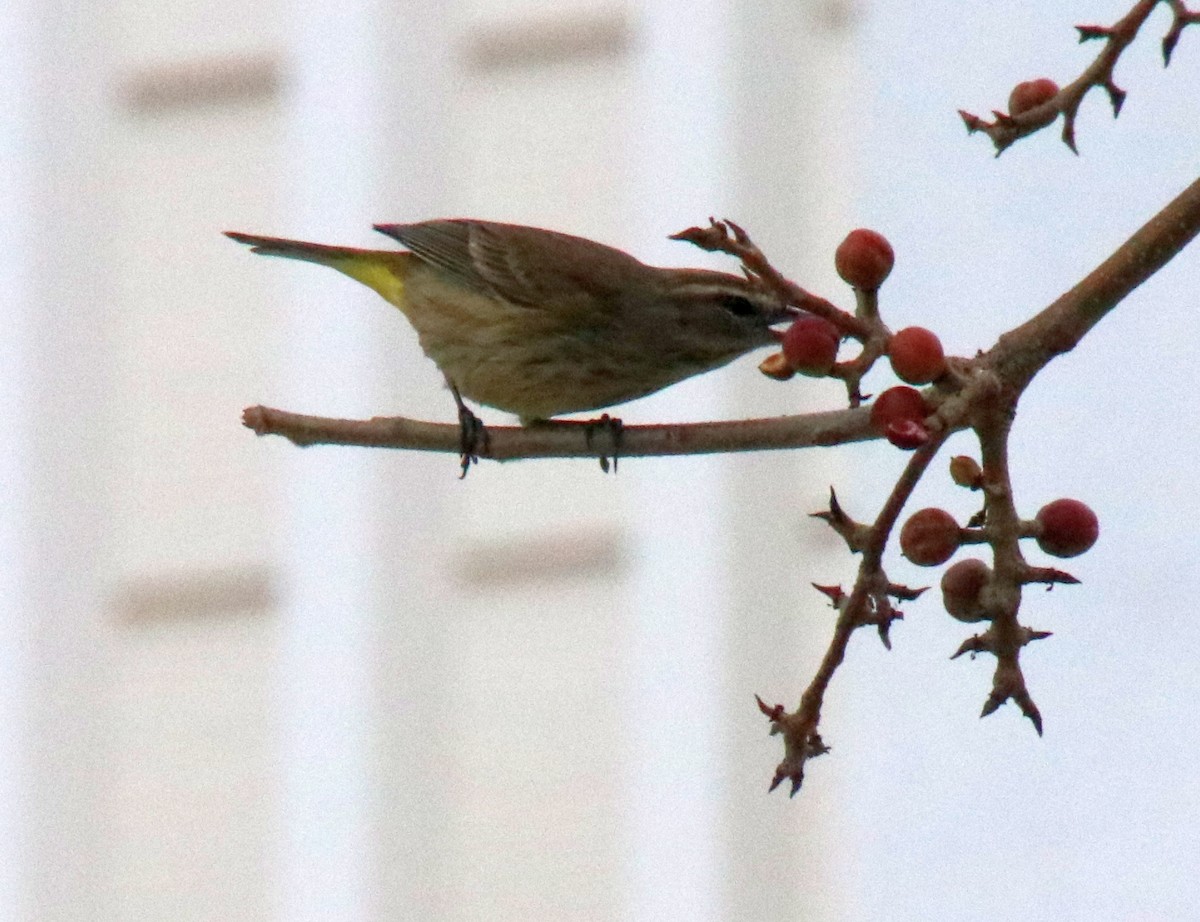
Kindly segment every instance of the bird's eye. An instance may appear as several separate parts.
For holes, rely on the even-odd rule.
[[[718,299],[720,305],[735,316],[742,317],[749,317],[759,313],[753,303],[743,296],[731,294],[721,294]]]

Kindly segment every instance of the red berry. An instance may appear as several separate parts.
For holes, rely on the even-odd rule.
[[[1009,95],[1009,114],[1015,116],[1034,108],[1052,99],[1060,91],[1057,83],[1047,78],[1039,78],[1031,81],[1022,82],[1016,85]]]
[[[812,315],[807,315],[797,318],[783,334],[782,345],[783,353],[791,367],[802,374],[819,377],[828,374],[835,364],[840,340],[839,332],[834,325],[823,318]]]
[[[920,566],[937,566],[949,559],[958,548],[960,540],[960,528],[951,514],[941,508],[925,508],[911,515],[901,529],[899,541],[902,552],[911,562]]]
[[[893,370],[900,379],[910,384],[925,384],[933,381],[942,375],[946,367],[944,351],[940,340],[933,332],[921,327],[909,327],[894,333],[888,345],[888,355]]]
[[[914,388],[906,386],[896,386],[886,390],[877,397],[871,407],[871,423],[876,432],[885,436],[890,425],[903,421],[923,422],[928,413],[928,409],[920,392]]]
[[[1045,553],[1062,558],[1074,557],[1088,550],[1098,538],[1099,526],[1097,516],[1086,504],[1074,499],[1058,499],[1042,507],[1036,515],[1036,521],[1041,528],[1037,538],[1038,545]]]
[[[958,562],[947,569],[943,575],[941,582],[944,606],[950,615],[961,621],[970,623],[987,620],[987,615],[980,603],[981,591],[991,578],[991,569],[981,560],[972,558]]]
[[[894,263],[894,252],[888,240],[877,232],[866,229],[857,229],[850,232],[835,251],[835,267],[840,277],[856,289],[872,291],[878,288],[890,273]]]
[[[899,420],[889,423],[885,432],[885,436],[889,442],[895,446],[904,450],[915,450],[925,444],[929,439],[929,432],[924,423],[914,420]]]

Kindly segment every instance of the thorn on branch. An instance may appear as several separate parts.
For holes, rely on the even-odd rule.
[[[793,753],[790,742],[784,760],[778,765],[768,788],[768,793],[773,792],[785,779],[790,781],[789,797],[794,797],[800,790],[803,782],[805,764],[807,760],[830,752],[830,747],[824,744],[819,733],[813,731]]]
[[[903,613],[885,601],[884,605],[876,606],[876,610],[867,622],[876,624],[878,635],[885,649],[891,651],[890,631],[891,625],[898,620],[903,620]]]
[[[839,585],[823,585],[812,583],[813,588],[825,595],[830,599],[832,605],[835,609],[839,609],[848,597]]]
[[[819,519],[830,525],[845,542],[852,553],[860,553],[866,547],[871,535],[871,528],[852,519],[842,508],[836,496],[835,490],[831,486],[829,510],[810,514],[810,517]]]
[[[1039,736],[1043,736],[1043,727],[1042,718],[1039,710],[1027,691],[1023,689],[1007,695],[1000,694],[995,690],[990,694],[981,712],[981,718],[988,716],[993,713],[1003,704],[1010,699],[1017,703],[1024,716],[1030,720]]]
[[[1053,636],[1053,632],[1028,629],[1026,629],[1028,632],[1028,636],[1025,643],[1048,638]]]
[[[731,222],[717,220],[710,216],[708,227],[693,226],[677,233],[669,235],[669,239],[690,243],[707,252],[723,252],[737,256],[733,238],[738,234],[745,238],[745,232],[739,227]],[[730,232],[735,229],[735,234]]]
[[[1040,712],[1027,691],[1024,678],[1019,665],[1015,658],[1000,661],[997,666],[993,681],[993,688],[981,710],[981,718],[988,716],[1009,700],[1013,700],[1024,714],[1033,724],[1039,736],[1043,733],[1042,720]]]
[[[871,624],[876,626],[882,642],[886,649],[892,649],[889,634],[891,625],[894,621],[903,620],[903,613],[891,605],[886,596],[890,595],[899,599],[913,600],[924,592],[925,588],[915,590],[894,584],[887,584],[884,592],[871,591],[865,598],[864,607],[866,611],[854,618],[855,627]],[[850,597],[839,585],[823,585],[812,583],[813,587],[830,599],[832,607],[840,612],[844,610]]]
[[[1018,705],[1023,713],[1033,724],[1039,737],[1043,736],[1043,722],[1040,712],[1035,703],[1026,691],[1022,690],[1020,693],[1014,694],[1013,699]]]
[[[1008,650],[1011,656],[1015,656],[1016,651],[1032,642],[1053,636],[1052,632],[1032,629],[1022,625],[1016,625],[1015,631],[1006,631],[1002,640],[994,626],[990,626],[986,631],[966,639],[949,659],[953,660],[968,652],[972,659],[979,653],[989,653],[1000,656],[1004,650]]]
[[[739,225],[733,221],[728,219],[724,219],[724,224],[732,235],[739,247],[758,249],[752,242],[747,232]],[[711,216],[709,221],[712,222]]]
[[[1077,25],[1076,28],[1079,34],[1079,43],[1081,44],[1090,40],[1107,39],[1113,36],[1113,30],[1107,27],[1091,25]]]
[[[710,215],[708,227],[691,227],[672,235],[668,239],[690,243],[707,252],[723,253],[741,260],[746,277],[752,282],[762,283],[773,275],[778,275],[746,231],[734,221],[727,219],[718,220]]]
[[[1172,24],[1162,41],[1162,50],[1165,67],[1169,66],[1172,54],[1182,34],[1183,30],[1187,25],[1200,24],[1200,11],[1190,11],[1181,0],[1170,0],[1173,16]]]
[[[967,128],[969,134],[984,130],[987,126],[986,122],[977,116],[959,108],[958,113]]]
[[[1052,589],[1055,584],[1077,585],[1081,581],[1069,573],[1055,568],[1045,567],[1030,567],[1022,582],[1027,583],[1042,583],[1047,584],[1047,590]]]
[[[1126,91],[1120,89],[1111,79],[1104,82],[1104,88],[1108,94],[1113,111],[1114,119],[1118,117],[1127,95]]]
[[[900,601],[914,601],[927,591],[929,587],[910,588],[901,584],[889,583],[886,590],[888,595]]]
[[[836,496],[835,490],[831,485],[830,490],[830,513],[836,517],[847,522],[851,521],[842,508]]]
[[[804,765],[808,759],[828,753],[831,748],[824,744],[820,735],[816,730],[815,718],[810,719],[786,712],[782,704],[767,705],[760,696],[755,695],[757,706],[770,722],[770,736],[783,735],[785,743],[785,757],[778,766],[769,785],[768,792],[772,792],[786,779],[791,781],[789,796],[794,796],[800,789],[804,775]]]
[[[962,655],[969,653],[973,660],[977,654],[985,652],[991,652],[990,636],[986,633],[973,636],[964,641],[956,651],[950,658],[952,660],[956,659]]]
[[[1073,111],[1064,117],[1064,125],[1061,138],[1064,144],[1070,149],[1073,154],[1078,155],[1079,153],[1075,138],[1075,115]]]
[[[773,724],[771,731],[772,734],[778,733],[777,724],[785,714],[785,710],[783,704],[767,705],[760,696],[756,694],[755,699],[760,710]]]

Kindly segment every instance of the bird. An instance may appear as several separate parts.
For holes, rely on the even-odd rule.
[[[406,250],[362,249],[229,231],[225,235],[261,254],[296,259],[330,267],[367,286],[400,310],[415,330],[422,350],[441,370],[463,413],[462,398],[516,415],[525,426],[566,414],[603,410],[655,392],[697,374],[716,369],[753,350],[779,342],[774,326],[792,318],[796,312],[771,292],[744,277],[707,269],[654,267],[619,249],[577,236],[528,226],[459,218],[403,224],[376,224],[373,228],[400,243]]]

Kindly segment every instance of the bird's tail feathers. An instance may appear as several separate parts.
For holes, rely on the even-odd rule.
[[[250,246],[253,252],[265,255],[296,259],[331,267],[375,290],[388,301],[399,306],[403,295],[403,280],[411,259],[410,254],[398,251],[374,250],[319,244],[280,238],[228,231],[224,234],[235,241]]]

